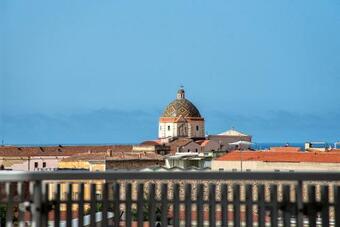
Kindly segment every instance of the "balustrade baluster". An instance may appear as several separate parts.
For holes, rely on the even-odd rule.
[[[114,225],[115,227],[119,227],[121,213],[120,215],[120,184],[118,183],[114,183],[113,187],[114,187],[113,193],[114,193],[113,199],[114,201]]]
[[[90,211],[90,226],[92,227],[96,227],[96,210],[97,206],[96,189],[96,184],[92,183],[91,186],[91,194]]]
[[[248,183],[245,187],[246,197],[245,195],[246,211],[246,226],[248,227],[253,226],[253,186],[249,184]]]
[[[315,185],[308,185],[308,213],[309,227],[316,227],[316,220],[317,216],[316,207],[316,196]]]
[[[214,184],[209,184],[209,226],[211,227],[215,227],[216,225],[216,185]]]
[[[175,227],[179,227],[180,220],[179,219],[179,208],[180,210],[179,201],[179,184],[175,183],[173,189],[173,202],[174,200],[173,207],[173,226]]]
[[[79,183],[78,188],[79,191],[78,196],[78,225],[79,227],[83,227],[84,217],[84,185],[83,183]]]
[[[234,227],[240,227],[240,185],[238,184],[234,184],[233,187],[233,221]]]
[[[185,187],[185,227],[191,227],[192,217],[192,185],[190,184],[186,184]]]
[[[228,192],[228,185],[226,184],[222,184],[221,187],[221,226],[223,227],[227,227],[228,225]]]
[[[262,184],[258,186],[258,226],[260,227],[264,227],[265,225],[265,192],[265,188]]]
[[[271,227],[275,227],[278,226],[278,201],[277,185],[272,184],[271,186],[270,184],[270,192],[271,210],[270,217]]]
[[[144,184],[140,183],[139,185],[138,183],[137,194],[137,217],[138,227],[143,227],[144,225]]]
[[[329,189],[328,185],[322,185],[321,188],[321,197],[322,209],[321,213],[322,221],[322,226],[329,226],[329,218],[330,220],[329,211]]]

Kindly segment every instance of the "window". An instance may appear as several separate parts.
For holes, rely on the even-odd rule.
[[[196,129],[196,131],[199,131],[199,126],[197,124]]]
[[[198,150],[198,149],[196,148],[195,150],[197,154]]]
[[[43,162],[43,168],[46,168],[46,162]]]
[[[34,168],[38,168],[38,162],[34,162]]]
[[[188,149],[188,152],[190,152],[190,149]]]
[[[168,126],[168,131],[170,131],[170,126]]]

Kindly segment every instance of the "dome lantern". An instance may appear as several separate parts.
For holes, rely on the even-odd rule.
[[[177,99],[185,99],[185,91],[183,86],[181,86],[177,93]]]

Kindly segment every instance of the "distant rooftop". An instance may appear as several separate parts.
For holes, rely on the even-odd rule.
[[[259,151],[235,151],[226,154],[216,159],[218,161],[252,161],[275,162],[305,162],[326,163],[340,163],[340,153],[336,151],[328,152],[293,152]]]
[[[249,136],[241,132],[236,130],[233,128],[217,135],[228,136]]]
[[[79,154],[68,157],[63,159],[64,162],[85,161],[91,161],[106,160],[117,161],[138,160],[164,160],[163,156],[157,154],[153,152],[112,152],[109,150],[106,152],[97,153],[95,154],[96,155],[87,153],[85,154]]]
[[[0,146],[0,157],[16,157],[39,156],[69,156],[81,153],[96,153],[105,152],[109,149],[115,152],[132,152],[132,145],[92,145],[94,146],[89,145],[83,146],[79,145],[75,146],[69,146],[59,145],[57,146],[33,146],[29,147],[27,146],[23,147],[19,146]]]

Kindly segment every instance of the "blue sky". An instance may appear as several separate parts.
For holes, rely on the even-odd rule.
[[[340,2],[336,0],[314,1],[187,1],[47,1],[1,0],[0,5],[0,41],[1,135],[5,143],[30,144],[53,143],[132,143],[157,137],[158,119],[166,105],[173,99],[179,86],[184,85],[189,99],[195,103],[206,120],[206,129],[211,135],[233,127],[253,135],[255,141],[272,142],[298,142],[308,140],[322,140],[331,141],[340,140],[340,63]]]

